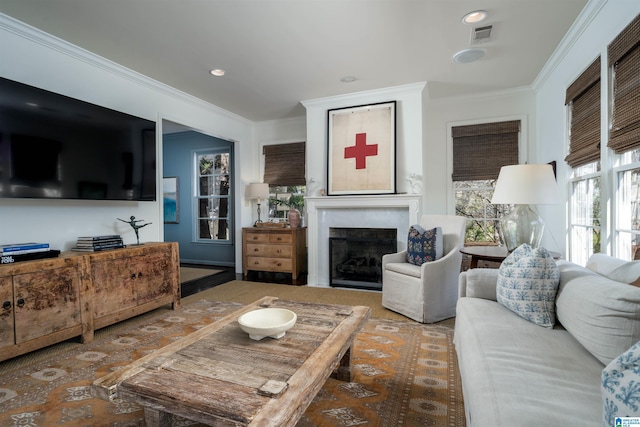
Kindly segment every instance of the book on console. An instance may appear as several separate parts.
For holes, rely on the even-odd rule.
[[[61,251],[57,250],[46,250],[48,251],[30,253],[24,254],[4,254],[0,256],[0,264],[8,264],[17,262],[34,260],[50,258],[58,257]]]
[[[117,245],[113,245],[91,246],[77,246],[72,248],[71,250],[74,251],[91,252],[95,252],[113,249],[123,248],[127,246],[123,244],[118,244]]]
[[[123,243],[123,239],[119,238],[121,239],[112,239],[108,240],[92,241],[93,242],[85,241],[78,241],[76,245],[78,247],[93,247],[98,246],[115,245],[119,245]]]
[[[39,249],[49,250],[49,243],[44,243],[30,242],[28,243],[20,243],[4,245],[0,245],[0,253],[5,254],[20,251]]]
[[[103,240],[120,239],[122,235],[118,235],[112,234],[114,235],[108,235],[88,236],[82,236],[77,238],[78,241],[96,241]]]

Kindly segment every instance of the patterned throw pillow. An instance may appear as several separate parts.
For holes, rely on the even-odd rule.
[[[559,283],[559,270],[553,258],[545,248],[539,248],[533,249],[529,244],[523,244],[514,250],[502,263],[499,269],[497,285],[497,301],[501,304],[520,316],[538,325],[549,328],[553,327],[555,323],[555,299]]]
[[[407,245],[407,262],[419,266],[426,262],[434,261],[442,257],[443,253],[443,242],[442,229],[438,227],[428,230],[424,230],[420,225],[412,225],[409,230]]]
[[[614,426],[619,423],[613,423],[617,417],[640,417],[640,341],[625,352],[609,363],[602,372],[602,376],[601,393],[604,406],[603,417],[603,426]]]

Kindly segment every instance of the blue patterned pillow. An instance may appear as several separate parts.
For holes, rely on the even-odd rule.
[[[517,248],[504,260],[500,266],[496,290],[498,302],[523,318],[543,327],[552,328],[555,323],[555,299],[559,283],[559,270],[553,258],[545,248],[539,248],[533,249],[529,244],[523,244]]]
[[[419,266],[426,262],[434,261],[442,257],[443,253],[443,243],[442,230],[439,226],[429,230],[424,230],[420,225],[412,225],[409,230],[407,245],[407,262]]]
[[[603,417],[603,426],[614,426],[619,423],[613,423],[617,417],[640,417],[640,341],[625,352],[609,363],[602,372],[602,377],[601,392],[604,406]]]

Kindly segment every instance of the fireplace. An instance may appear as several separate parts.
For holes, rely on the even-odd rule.
[[[329,228],[329,246],[330,286],[374,290],[382,290],[382,255],[397,252],[397,230],[380,228]]]

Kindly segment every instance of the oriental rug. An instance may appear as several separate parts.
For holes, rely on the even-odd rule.
[[[143,409],[122,399],[109,402],[92,397],[89,390],[92,382],[112,371],[120,369],[129,363],[222,317],[240,307],[241,303],[204,300],[193,300],[176,311],[163,308],[97,331],[94,342],[85,344],[68,341],[0,363],[0,426],[63,426],[74,427],[97,426],[130,427],[145,425]],[[452,341],[453,331],[449,326],[419,324],[414,322],[371,318],[356,337],[353,362],[354,380],[347,383],[329,379],[297,424],[301,427],[342,426],[449,426],[461,427],[465,425],[461,385]],[[186,419],[174,418],[173,426],[200,426]]]

